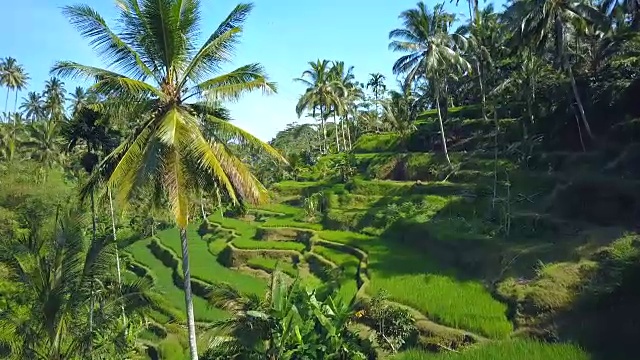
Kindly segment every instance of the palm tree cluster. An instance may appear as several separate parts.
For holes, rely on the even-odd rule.
[[[299,117],[305,112],[310,112],[313,119],[320,121],[320,127],[322,134],[321,152],[325,154],[329,152],[329,146],[327,142],[328,119],[332,118],[336,144],[335,148],[337,152],[349,150],[352,146],[351,125],[355,117],[358,101],[362,99],[364,95],[361,86],[354,81],[353,67],[345,67],[344,62],[338,61],[318,60],[314,62],[309,62],[310,68],[302,73],[302,77],[294,79],[307,87],[306,91],[300,98],[296,106],[296,111]]]
[[[557,118],[565,120],[565,124],[574,124],[584,147],[583,133],[591,140],[598,136],[593,129],[594,121],[588,121],[589,110],[597,116],[611,111],[610,105],[618,100],[637,77],[636,71],[629,73],[631,64],[638,64],[638,31],[633,29],[636,10],[630,9],[627,2],[603,1],[599,2],[535,0],[512,1],[503,13],[497,13],[491,5],[481,10],[476,2],[469,2],[470,15],[468,21],[454,31],[450,31],[455,16],[444,11],[440,4],[429,10],[423,2],[399,15],[405,26],[390,33],[390,49],[407,53],[396,62],[393,69],[396,74],[405,76],[406,82],[421,88],[422,96],[438,110],[443,149],[446,153],[446,138],[442,121],[447,119],[441,112],[454,105],[481,104],[483,118],[488,122],[488,114],[503,109],[514,114],[521,114],[524,139],[534,132],[548,132],[551,119],[556,118],[554,127],[558,128]],[[596,127],[602,129],[608,123],[595,123]],[[591,104],[608,104],[604,108]]]

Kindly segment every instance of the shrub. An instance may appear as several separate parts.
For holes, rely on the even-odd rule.
[[[365,308],[364,313],[365,318],[371,325],[375,332],[377,341],[380,346],[395,353],[403,348],[414,345],[417,339],[418,332],[415,325],[415,321],[408,310],[390,304],[386,302],[386,292],[381,291],[369,301]]]

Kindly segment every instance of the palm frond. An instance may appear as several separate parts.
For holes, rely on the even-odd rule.
[[[275,93],[277,90],[276,84],[268,81],[268,78],[262,66],[258,64],[250,64],[241,67],[230,72],[205,81],[196,86],[199,92],[204,93],[206,97],[211,97],[215,99],[237,100],[243,93],[259,90],[266,94]]]
[[[159,81],[149,67],[142,60],[140,56],[109,28],[105,21],[96,10],[87,5],[73,5],[63,7],[63,13],[76,28],[82,36],[90,39],[90,45],[111,65],[121,70],[139,80],[144,80],[148,78],[154,78]]]
[[[52,74],[73,79],[78,78],[92,79],[96,82],[90,89],[102,94],[134,98],[139,97],[144,94],[156,96],[161,98],[165,95],[154,87],[142,81],[133,79],[111,71],[67,61],[62,61],[55,64],[51,70]]]
[[[216,71],[220,69],[221,64],[230,61],[242,30],[242,25],[253,8],[253,4],[238,4],[227,17],[209,37],[196,54],[185,71],[184,76],[181,82],[182,87],[188,78],[197,83],[206,74],[212,71]]]

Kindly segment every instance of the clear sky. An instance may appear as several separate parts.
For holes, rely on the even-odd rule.
[[[395,87],[395,79],[390,70],[398,54],[387,50],[389,31],[400,26],[399,14],[404,10],[415,6],[416,0],[254,0],[255,8],[246,23],[242,42],[239,46],[232,68],[257,61],[264,66],[272,80],[278,82],[279,92],[273,95],[250,94],[229,106],[236,124],[264,140],[269,140],[287,124],[298,120],[295,111],[295,103],[305,87],[292,81],[308,67],[306,62],[318,59],[341,60],[353,68],[358,81],[366,82],[369,73],[378,72],[385,74],[387,87]],[[0,7],[4,12],[0,26],[0,57],[12,56],[25,67],[31,79],[27,91],[42,91],[52,65],[56,60],[71,60],[90,65],[103,66],[88,44],[64,18],[59,8],[79,2],[91,4],[111,25],[117,13],[114,0],[0,0]],[[239,1],[235,0],[202,0],[203,14],[202,31],[208,35]],[[72,91],[78,83],[65,80],[67,90]],[[451,11],[466,11],[466,3],[462,2],[458,10],[446,4]],[[438,2],[426,0],[429,5]],[[24,90],[19,97],[26,95]]]

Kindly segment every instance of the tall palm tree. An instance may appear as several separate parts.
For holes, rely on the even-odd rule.
[[[92,93],[87,92],[83,87],[77,86],[68,100],[70,100],[69,110],[71,114],[75,114],[84,107],[91,102]]]
[[[318,60],[315,62],[309,62],[310,69],[306,70],[302,73],[301,77],[293,80],[303,84],[307,87],[306,91],[300,98],[295,109],[299,118],[305,110],[311,110],[314,119],[316,115],[316,109],[319,109],[320,120],[323,131],[323,152],[327,153],[328,149],[327,142],[327,131],[325,122],[328,111],[328,106],[332,99],[332,93],[330,77],[330,62],[327,60]]]
[[[379,105],[380,97],[386,90],[386,85],[384,84],[385,76],[379,73],[370,73],[370,79],[366,85],[366,89],[371,88],[373,92],[376,105],[376,112],[380,114]]]
[[[404,28],[392,30],[389,35],[391,42],[389,46],[390,50],[410,53],[399,58],[393,66],[393,73],[398,74],[406,74],[405,87],[409,87],[411,83],[423,78],[427,80],[433,88],[440,127],[442,146],[447,161],[450,167],[451,162],[448,154],[440,104],[441,91],[446,77],[460,73],[464,74],[470,72],[471,66],[456,49],[453,39],[448,33],[449,26],[454,21],[454,16],[445,12],[442,5],[436,5],[433,11],[429,11],[423,2],[419,2],[416,9],[410,9],[401,13],[400,17],[403,21]]]
[[[241,4],[235,7],[199,48],[196,43],[200,22],[200,7],[197,1],[178,0],[152,1],[124,0],[119,2],[118,33],[112,31],[101,16],[89,6],[83,5],[64,7],[64,13],[81,34],[89,39],[110,70],[64,61],[56,64],[51,72],[61,76],[82,77],[96,80],[91,90],[106,95],[117,95],[124,99],[143,103],[147,108],[130,122],[137,125],[131,136],[103,160],[85,188],[85,194],[96,188],[101,178],[106,177],[107,188],[116,191],[117,200],[126,200],[146,186],[152,186],[165,192],[171,205],[181,238],[184,287],[191,359],[198,359],[191,287],[187,232],[189,221],[189,198],[198,196],[201,190],[208,191],[218,189],[234,202],[260,202],[266,199],[266,190],[229,146],[230,142],[255,151],[264,152],[284,162],[277,151],[245,131],[218,117],[215,105],[221,100],[235,100],[248,91],[260,90],[266,93],[276,92],[275,83],[269,82],[260,64],[245,65],[224,74],[216,74],[221,66],[229,62],[242,31],[242,24],[253,8],[252,4]],[[200,126],[202,122],[207,122],[210,129],[215,129],[215,137],[209,141],[203,136]]]
[[[512,4],[512,11],[522,15],[518,25],[521,31],[516,34],[518,41],[539,48],[545,47],[553,36],[555,44],[555,55],[557,64],[560,69],[567,72],[581,120],[589,137],[593,139],[594,137],[586,117],[583,104],[577,87],[571,64],[567,55],[566,32],[572,18],[581,18],[589,22],[603,23],[605,19],[603,14],[587,3],[564,0],[530,0]]]
[[[34,92],[29,92],[26,97],[23,98],[23,102],[20,107],[23,112],[24,117],[32,123],[44,118],[45,114],[44,103],[41,94]]]
[[[24,145],[29,149],[30,157],[42,165],[46,175],[46,170],[50,169],[61,162],[62,158],[63,142],[60,136],[59,125],[55,122],[39,122],[31,124],[28,128],[29,136]]]
[[[351,147],[349,139],[349,147],[347,147],[347,135],[350,138],[349,130],[347,125],[345,130],[345,124],[348,120],[348,113],[353,104],[350,102],[355,101],[356,92],[352,90],[358,87],[355,82],[355,77],[353,74],[353,66],[346,68],[343,61],[334,62],[331,70],[332,76],[331,74],[334,93],[335,111],[341,120],[341,129],[343,140],[343,147],[345,151]]]
[[[64,115],[64,107],[66,90],[64,87],[64,83],[59,78],[53,77],[46,81],[44,94],[45,98],[45,108],[49,117],[49,120],[57,121],[62,120],[62,116]]]
[[[25,88],[29,79],[29,77],[22,66],[17,63],[16,59],[7,56],[0,64],[0,83],[7,88],[7,92],[5,102],[5,112],[7,111],[8,105],[8,99],[10,90],[15,92],[14,111],[15,112],[17,108],[17,104],[18,92]]]

